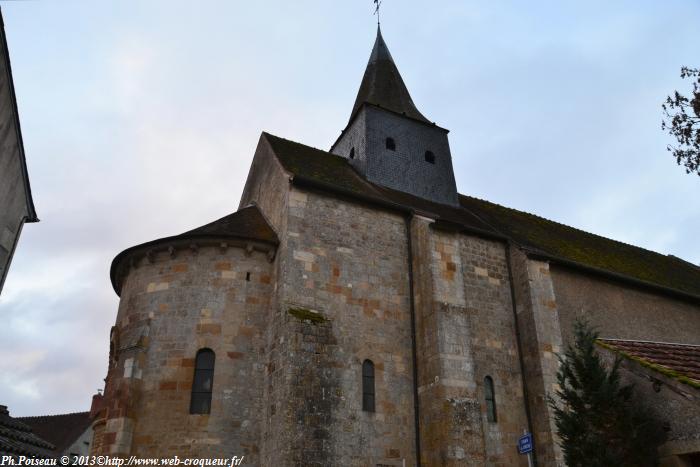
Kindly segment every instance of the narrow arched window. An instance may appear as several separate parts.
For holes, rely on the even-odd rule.
[[[396,148],[395,142],[394,139],[389,137],[390,138],[386,138],[386,140],[385,145],[386,143],[386,149],[394,151]]]
[[[353,146],[350,151],[349,156],[350,159],[354,159],[355,155],[355,150]]]
[[[197,353],[195,361],[195,367],[192,388],[190,410],[190,414],[209,414],[211,410],[211,405],[215,357],[215,353],[210,349],[200,349]]]
[[[486,402],[487,420],[490,422],[496,422],[497,420],[496,404],[494,386],[492,378],[490,376],[486,376],[484,380],[485,402]]]
[[[375,388],[374,365],[371,360],[364,360],[362,367],[362,388],[363,394],[362,405],[363,411],[375,412]]]
[[[426,151],[425,154],[425,161],[431,163],[431,164],[435,164],[435,156],[433,152],[431,151]]]

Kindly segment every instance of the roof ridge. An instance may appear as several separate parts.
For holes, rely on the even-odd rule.
[[[498,236],[502,240],[508,239],[531,254],[540,255],[565,265],[582,268],[589,272],[633,283],[645,288],[649,287],[682,299],[700,301],[700,269],[685,261],[645,248],[591,232],[528,212],[505,206],[469,195],[459,194],[460,206],[444,205],[413,195],[373,184],[355,170],[346,158],[331,153],[325,150],[263,132],[266,142],[270,144],[272,152],[296,183],[314,182],[341,188],[347,195],[363,197],[369,195],[409,209],[433,213],[441,220],[452,222],[483,232],[487,231]]]
[[[318,151],[322,152],[328,155],[341,160],[346,161],[346,158],[330,152],[324,149],[322,149],[292,140],[270,133],[266,131],[263,131],[262,134],[267,137],[271,137],[280,140],[308,148]]]
[[[62,414],[43,415],[21,416],[13,416],[13,418],[21,420],[34,419],[54,417],[57,417],[73,415],[89,415],[90,411],[84,411],[80,412],[73,412]]]
[[[506,210],[526,215],[572,230],[588,235],[605,240],[636,249],[641,250],[666,258],[672,258],[683,262],[696,268],[700,268],[698,265],[679,257],[670,254],[666,254],[619,240],[598,234],[554,220],[529,212],[520,210],[506,206],[487,200],[482,199],[474,196],[458,193],[458,196],[469,198],[482,202],[490,204]]]

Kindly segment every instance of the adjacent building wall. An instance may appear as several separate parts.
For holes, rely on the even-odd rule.
[[[694,467],[700,457],[700,389],[686,384],[643,366],[637,362],[625,358],[621,360],[620,371],[622,384],[634,384],[635,400],[643,406],[660,423],[665,424],[667,440],[659,449],[661,467]],[[603,360],[608,366],[612,366],[617,354],[601,347],[598,351],[603,355]]]
[[[90,426],[68,447],[64,450],[61,454],[73,456],[82,456],[89,455],[94,434],[92,426]]]
[[[0,14],[0,294],[24,223],[37,221],[32,201],[25,161],[10,65],[9,57],[3,23]]]

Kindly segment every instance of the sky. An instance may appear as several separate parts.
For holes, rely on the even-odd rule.
[[[327,150],[346,124],[375,38],[376,21],[371,0],[297,0],[239,1],[229,0],[1,1],[8,40],[32,190],[40,223],[25,225],[0,301],[0,400],[15,417],[85,411],[106,375],[109,334],[119,303],[109,281],[110,262],[120,251],[136,244],[182,232],[235,212],[260,133],[264,131]],[[690,90],[690,82],[679,79],[681,65],[698,67],[700,2],[696,0],[642,1],[568,1],[384,0],[381,9],[382,33],[420,112],[448,130],[459,192],[529,212],[611,238],[700,263],[700,176],[686,175],[665,148],[673,140],[661,130],[661,102],[675,89]]]

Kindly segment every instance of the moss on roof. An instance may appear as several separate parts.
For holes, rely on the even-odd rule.
[[[613,352],[644,367],[662,374],[667,377],[700,390],[700,381],[698,377],[700,365],[700,346],[640,341],[623,341],[611,339],[599,339],[595,342],[600,346]]]
[[[655,252],[590,233],[534,215],[468,196],[460,195],[460,202],[463,207],[473,212],[496,229],[511,238],[519,244],[552,256],[590,267],[607,271],[694,295],[700,296],[700,268],[675,257],[663,255]]]
[[[285,169],[294,175],[332,185],[345,191],[364,196],[370,196],[409,208],[434,214],[438,217],[470,228],[509,238],[519,245],[552,258],[607,272],[695,296],[700,298],[700,268],[675,257],[665,255],[596,235],[534,215],[468,196],[460,195],[461,209],[430,202],[412,195],[372,184],[359,175],[345,159],[327,152],[264,133],[276,156]]]
[[[263,133],[284,169],[293,174],[336,186],[348,191],[367,196],[379,196],[377,189],[373,185],[362,178],[348,163],[345,158],[315,148],[272,135],[268,133]]]

